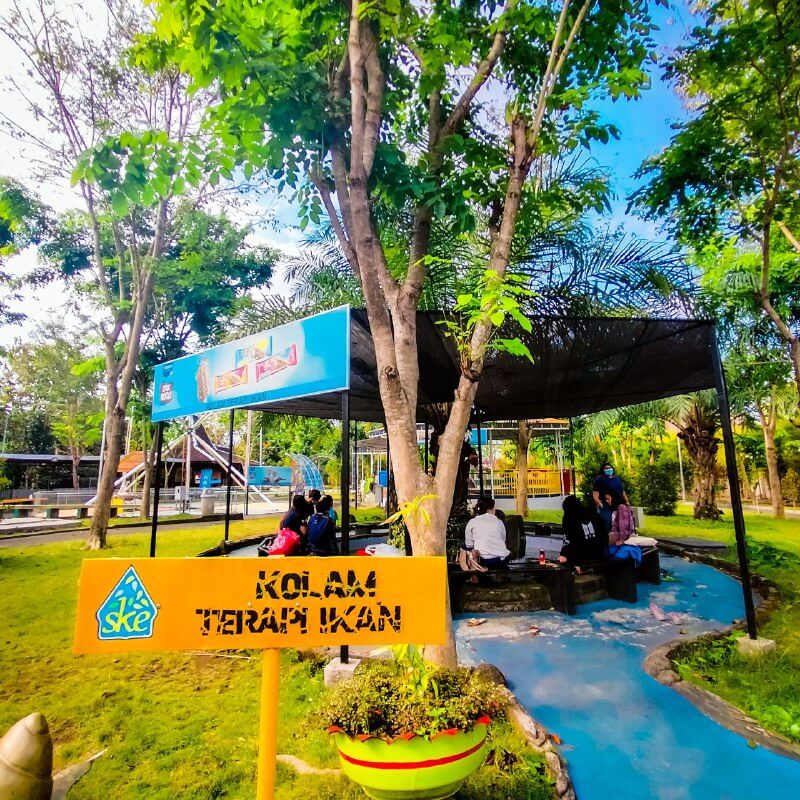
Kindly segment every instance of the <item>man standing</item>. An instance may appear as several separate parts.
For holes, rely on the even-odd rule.
[[[622,480],[615,472],[613,465],[607,462],[602,465],[601,471],[595,479],[593,485],[593,499],[598,509],[598,513],[606,528],[606,532],[610,531],[612,520],[613,508],[607,503],[606,495],[617,495],[622,498],[625,504],[629,506],[630,502],[625,490]]]

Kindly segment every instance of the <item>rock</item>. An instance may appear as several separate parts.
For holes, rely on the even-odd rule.
[[[563,775],[563,770],[560,757],[555,751],[551,750],[545,752],[544,755],[546,762],[553,775],[557,777]]]
[[[53,745],[46,719],[41,713],[34,712],[13,725],[0,741],[0,797],[4,800],[50,800],[52,792],[52,783]]]
[[[672,669],[663,669],[657,674],[656,678],[662,685],[671,686],[679,681],[679,677]]]
[[[570,787],[570,783],[567,777],[562,774],[557,778],[556,783],[556,791],[559,796],[564,796]]]
[[[488,663],[482,663],[475,668],[475,674],[487,682],[493,684],[501,686],[506,686],[507,684],[506,678],[500,669],[493,665]]]
[[[51,800],[65,800],[68,793],[77,782],[91,769],[93,762],[102,756],[107,751],[104,749],[85,760],[69,766],[55,774],[53,777],[53,787]]]
[[[303,775],[307,774],[328,775],[335,777],[340,777],[342,772],[338,769],[313,767],[298,757],[288,754],[279,754],[275,757],[277,761],[291,767],[299,774]]]
[[[776,647],[776,641],[760,637],[753,640],[746,636],[737,639],[736,644],[738,652],[745,656],[761,656],[775,651]]]

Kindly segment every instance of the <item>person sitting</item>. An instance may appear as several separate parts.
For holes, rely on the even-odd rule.
[[[635,520],[633,513],[630,507],[619,493],[613,492],[607,492],[605,498],[605,504],[612,509],[612,513],[611,526],[609,534],[609,545],[615,545],[624,544],[628,539],[636,534]]]
[[[335,525],[330,515],[334,501],[330,495],[321,496],[316,508],[316,512],[308,519],[308,550],[311,555],[326,556],[339,554],[335,531]]]
[[[594,505],[590,508],[585,507],[575,495],[568,495],[562,503],[563,512],[562,525],[564,536],[564,543],[558,559],[559,563],[567,563],[577,565],[605,560],[608,541],[603,524],[598,515]]]
[[[501,568],[507,566],[511,555],[510,551],[506,545],[506,536],[505,527],[495,514],[495,502],[492,497],[484,496],[477,501],[475,509],[475,516],[467,523],[465,533],[465,541],[467,549],[476,549],[480,555],[480,563],[487,568]]]
[[[338,522],[338,515],[333,506],[333,499],[328,495],[322,496],[319,489],[311,489],[308,493],[308,501],[315,511],[318,511],[320,502],[324,497],[328,497],[330,500],[330,508],[328,514],[335,526]]]
[[[291,508],[284,515],[279,524],[279,529],[289,528],[300,536],[301,544],[301,553],[306,552],[307,535],[308,531],[307,526],[307,520],[313,510],[306,499],[303,495],[295,495],[292,500]]]

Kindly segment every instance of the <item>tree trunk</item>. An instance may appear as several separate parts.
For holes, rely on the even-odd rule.
[[[768,414],[759,406],[758,411],[764,438],[768,482],[772,508],[774,518],[784,518],[785,510],[778,467],[778,459],[775,438],[777,416],[772,409]]]
[[[530,431],[526,420],[520,420],[518,423],[518,435],[517,458],[516,466],[517,472],[516,503],[516,513],[525,516],[528,512],[528,451],[530,440]]]
[[[105,421],[106,431],[106,456],[103,472],[95,500],[93,517],[87,544],[89,549],[100,549],[106,546],[107,529],[117,472],[123,448],[125,427],[125,411],[118,406],[118,397],[115,381],[113,386],[107,386],[107,412]]]
[[[740,451],[737,456],[738,466],[738,470],[740,478],[740,488],[743,500],[749,502],[753,500],[754,495],[749,481],[745,461],[744,454]]]
[[[140,504],[140,517],[147,520],[150,516],[150,494],[153,482],[153,454],[148,444],[148,430],[149,426],[146,418],[142,419],[142,451],[144,474],[143,481],[142,496]],[[155,436],[153,442],[153,447],[155,447]]]
[[[79,479],[78,468],[80,461],[81,457],[80,453],[72,453],[72,477],[73,489],[77,491],[80,489],[80,483]]]
[[[793,364],[794,376],[798,394],[798,398],[800,399],[800,338],[796,337],[793,337],[790,342],[790,356]]]
[[[688,453],[694,465],[693,473],[694,519],[709,519],[718,520],[721,516],[716,500],[716,492],[717,470],[716,459],[719,441],[716,437],[717,427],[716,416],[695,403],[681,426],[678,436],[684,441]]]

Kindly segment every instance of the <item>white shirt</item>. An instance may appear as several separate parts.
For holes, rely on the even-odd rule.
[[[467,547],[477,549],[483,558],[506,558],[510,553],[506,545],[506,533],[504,523],[493,514],[485,513],[473,518],[467,523],[465,533],[465,540]]]

